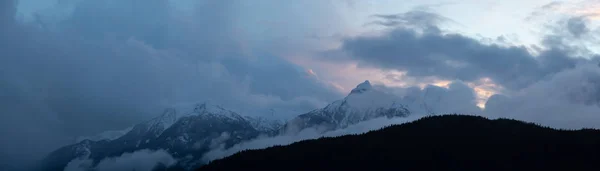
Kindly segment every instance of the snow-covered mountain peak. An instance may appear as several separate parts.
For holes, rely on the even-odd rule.
[[[128,132],[123,136],[133,137],[151,135],[157,137],[165,130],[175,123],[178,119],[176,110],[172,108],[167,108],[169,109],[165,109],[163,113],[159,116],[151,119],[151,120],[146,121],[136,125]]]
[[[124,135],[131,130],[132,130],[133,127],[128,127],[128,128],[121,130],[114,130],[106,131],[96,135],[90,136],[82,136],[76,137],[75,142],[76,143],[83,142],[81,141],[88,140],[96,141],[105,140],[114,140]]]
[[[286,128],[300,127],[305,128],[317,125],[325,126],[331,129],[343,128],[349,125],[379,117],[404,117],[410,115],[410,111],[405,106],[400,103],[402,98],[393,94],[385,92],[371,85],[369,81],[365,81],[357,86],[348,96],[343,99],[333,102],[324,108],[312,111],[293,120]]]
[[[221,106],[212,104],[208,102],[203,102],[205,103],[200,103],[196,105],[195,104],[194,113],[202,113],[206,112],[211,113],[220,113],[228,111],[222,107]]]
[[[194,116],[207,115],[222,115],[224,116],[238,118],[238,114],[219,105],[214,104],[210,102],[188,102],[186,103],[179,103],[175,105],[172,106],[172,109],[178,111],[176,112],[181,114],[177,115],[177,119],[181,119],[183,117]]]
[[[371,83],[368,80],[364,81],[365,82],[359,84],[352,90],[350,94],[359,94],[370,90],[374,88],[372,87]]]
[[[281,128],[284,124],[284,121],[277,120],[275,119],[271,119],[263,117],[256,117],[246,116],[244,117],[256,130],[264,132],[272,131],[276,131]]]
[[[384,92],[377,89],[373,88],[368,80],[358,85],[346,98],[344,98],[341,104],[345,104],[345,105],[360,111],[364,111],[369,109],[384,108],[388,108],[392,107],[393,103],[401,98],[395,95]]]
[[[214,105],[207,102],[198,104],[194,107],[193,114],[200,116],[207,116],[207,115],[219,117],[219,118],[230,119],[240,121],[244,120],[244,118],[235,112],[226,109],[218,105]]]
[[[153,126],[157,126],[159,125],[163,127],[163,129],[165,129],[169,127],[174,123],[177,121],[177,112],[175,109],[171,108],[168,108],[164,110],[163,114],[147,122],[146,124]]]

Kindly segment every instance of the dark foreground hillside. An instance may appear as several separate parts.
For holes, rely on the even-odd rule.
[[[594,130],[582,130],[574,131],[556,130],[518,121],[505,119],[491,120],[481,117],[453,115],[426,117],[414,122],[393,126],[361,135],[353,135],[304,141],[285,146],[280,146],[259,150],[244,151],[224,159],[214,161],[198,169],[202,171],[221,170],[358,170],[518,170],[600,170],[600,131]]]

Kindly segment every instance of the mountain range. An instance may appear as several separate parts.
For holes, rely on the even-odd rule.
[[[189,170],[203,165],[207,163],[201,157],[216,145],[220,145],[227,148],[244,141],[254,139],[260,136],[273,136],[296,133],[307,128],[317,128],[320,132],[325,132],[343,128],[360,122],[382,117],[405,117],[411,114],[407,107],[396,102],[396,97],[373,88],[369,81],[365,81],[352,90],[348,96],[332,103],[323,108],[314,110],[296,117],[286,122],[258,117],[244,116],[215,104],[205,103],[199,103],[180,106],[165,109],[160,116],[133,126],[124,131],[124,135],[103,139],[84,139],[74,144],[62,147],[52,152],[39,163],[39,170],[63,170],[72,161],[76,159],[93,161],[91,168],[103,159],[120,156],[120,155],[146,149],[153,150],[164,150],[178,160],[175,167]]]

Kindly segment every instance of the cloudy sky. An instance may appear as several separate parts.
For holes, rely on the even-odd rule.
[[[1,165],[8,163],[7,155],[14,161],[25,161],[72,141],[75,137],[95,134],[108,130],[124,129],[135,123],[158,115],[163,108],[181,103],[209,101],[246,115],[261,116],[272,113],[271,117],[283,119],[318,108],[343,97],[359,83],[369,80],[382,89],[403,96],[423,97],[428,94],[439,98],[430,102],[438,113],[461,112],[476,113],[493,117],[509,117],[533,121],[558,127],[599,127],[600,120],[600,70],[597,59],[599,34],[600,2],[591,0],[553,1],[549,0],[505,1],[479,0],[328,0],[283,1],[279,0],[38,0],[0,0],[0,135],[6,139],[0,146]]]

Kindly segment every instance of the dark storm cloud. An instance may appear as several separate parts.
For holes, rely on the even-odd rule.
[[[487,76],[508,89],[520,89],[544,77],[568,68],[573,68],[577,63],[589,61],[573,55],[572,49],[564,48],[551,48],[543,50],[538,55],[534,55],[522,46],[503,46],[495,44],[485,44],[475,39],[457,33],[445,33],[438,28],[433,21],[439,21],[437,15],[424,12],[410,12],[403,15],[387,16],[380,16],[399,24],[385,34],[378,36],[360,36],[346,39],[340,50],[348,54],[349,58],[360,61],[359,64],[406,71],[409,76],[433,76],[445,79],[457,79],[465,81],[474,81]],[[418,19],[417,25],[426,25],[421,28],[407,27],[401,23],[414,23],[412,19]],[[403,22],[393,21],[401,17]]]
[[[252,25],[236,23],[243,16],[241,12],[246,7],[239,1],[201,1],[192,12],[188,13],[173,8],[166,0],[88,0],[73,2],[66,2],[60,5],[74,5],[73,11],[63,12],[69,14],[54,20],[42,21],[53,27],[39,27],[38,23],[15,22],[16,2],[7,0],[0,0],[0,18],[2,23],[0,31],[0,115],[1,137],[6,137],[0,144],[0,165],[13,165],[39,157],[59,146],[71,143],[75,136],[88,135],[112,129],[123,129],[135,123],[158,115],[162,108],[180,103],[209,101],[248,115],[263,115],[272,109],[283,118],[319,107],[341,96],[330,87],[304,74],[305,70],[268,51],[255,50],[257,46],[269,47],[269,43],[257,42],[259,35],[241,35],[235,31],[238,27],[252,29]],[[284,35],[287,29],[271,32]],[[237,38],[249,37],[249,42]],[[56,10],[66,9],[59,6]],[[284,27],[296,27],[292,24]],[[287,16],[283,12],[280,17]]]

